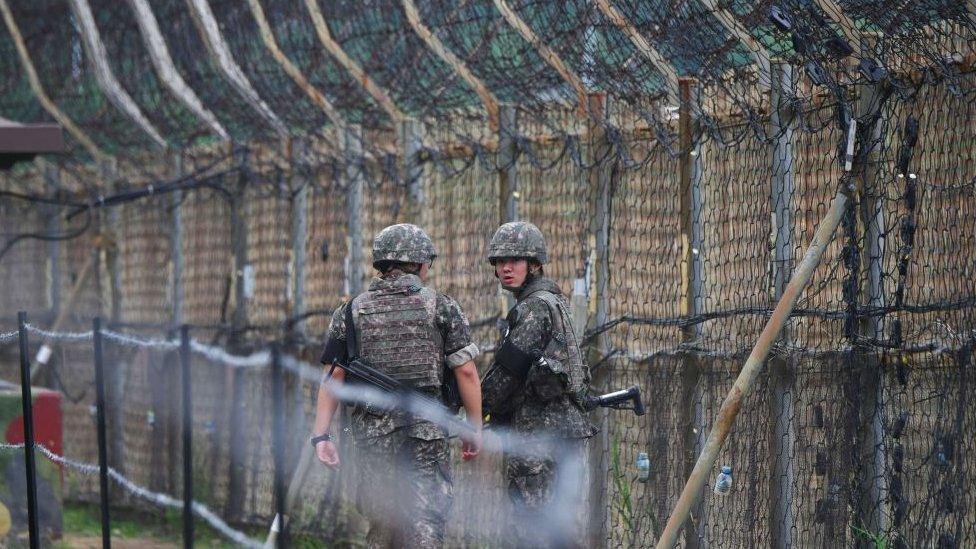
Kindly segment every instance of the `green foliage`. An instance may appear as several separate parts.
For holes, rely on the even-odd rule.
[[[182,539],[182,513],[176,509],[167,509],[157,513],[150,513],[120,508],[112,508],[110,516],[113,539],[148,539],[160,542],[180,543]],[[76,536],[101,537],[100,509],[98,505],[77,503],[67,503],[63,510],[63,530],[66,537]],[[236,546],[207,525],[198,519],[195,523],[195,545],[201,547],[232,548]],[[310,544],[308,540],[300,538],[293,540],[292,547],[310,548],[326,546]],[[252,527],[247,533],[261,542],[267,533]],[[62,541],[55,547],[70,547],[70,541]]]
[[[887,549],[889,546],[889,542],[887,537],[881,534],[871,532],[863,528],[851,524],[851,530],[856,536],[864,539],[873,545],[875,549]]]
[[[631,486],[621,465],[620,458],[620,443],[618,438],[615,438],[611,448],[610,473],[615,490],[615,496],[611,504],[611,508],[619,514],[628,532],[631,533],[635,532],[636,523],[634,515]]]

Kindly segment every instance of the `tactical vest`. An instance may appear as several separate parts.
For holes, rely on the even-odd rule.
[[[425,287],[396,287],[368,291],[356,297],[352,302],[353,322],[356,329],[360,356],[392,377],[415,389],[439,391],[442,383],[442,371],[443,351],[442,337],[435,324],[436,291]]]
[[[556,294],[543,290],[539,290],[529,294],[528,298],[539,298],[547,304],[552,320],[552,334],[543,351],[542,357],[546,362],[552,374],[560,376],[565,375],[567,380],[565,391],[574,401],[581,405],[590,385],[590,374],[582,353],[579,340],[575,333],[566,304]]]

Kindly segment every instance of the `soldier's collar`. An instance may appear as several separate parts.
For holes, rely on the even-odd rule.
[[[404,273],[401,271],[394,270],[384,277],[377,277],[372,280],[369,289],[370,291],[385,290],[406,290],[417,291],[424,286],[418,275]]]
[[[522,286],[516,294],[515,293],[517,301],[521,301],[533,293],[540,291],[545,291],[559,295],[561,292],[557,284],[550,278],[543,276],[539,276],[530,281]]]

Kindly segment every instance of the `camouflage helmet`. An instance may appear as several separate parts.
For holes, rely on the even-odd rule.
[[[544,237],[539,229],[532,223],[521,221],[505,223],[497,229],[490,242],[488,252],[488,259],[493,265],[496,259],[506,257],[532,259],[541,264],[546,264],[548,260],[547,247]]]
[[[409,263],[430,263],[437,255],[431,239],[424,230],[413,224],[402,223],[386,227],[375,236],[373,244],[373,266],[377,267],[379,262],[390,261]]]

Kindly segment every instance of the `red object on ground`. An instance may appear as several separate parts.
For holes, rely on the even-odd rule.
[[[34,393],[33,403],[34,429],[35,442],[43,445],[57,455],[63,455],[63,439],[61,409],[61,393],[45,389],[36,389]],[[6,443],[19,444],[24,442],[24,423],[22,415],[18,415],[8,424],[5,434]]]

